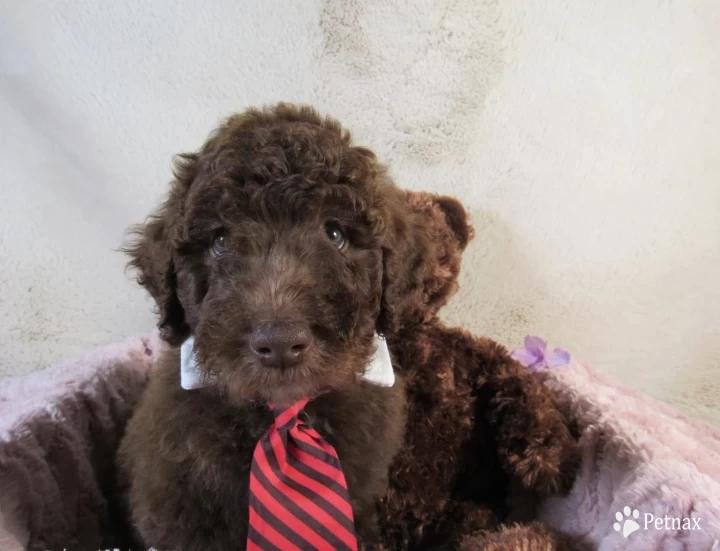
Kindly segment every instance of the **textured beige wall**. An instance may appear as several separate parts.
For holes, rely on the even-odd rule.
[[[0,326],[0,375],[30,371],[88,347],[152,328],[150,304],[123,273],[124,258],[115,252],[127,224],[141,220],[165,189],[171,153],[196,147],[219,118],[249,105],[285,100],[310,102],[339,118],[388,162],[401,186],[455,194],[469,206],[478,237],[467,253],[461,292],[446,312],[446,319],[515,346],[526,333],[539,333],[608,372],[699,417],[720,423],[720,40],[720,4],[714,0],[672,1],[397,1],[305,2],[28,0],[23,3],[0,1]]]

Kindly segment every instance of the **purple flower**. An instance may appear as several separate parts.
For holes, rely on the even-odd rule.
[[[548,353],[546,341],[536,336],[527,335],[524,341],[524,347],[518,348],[511,353],[511,357],[529,369],[533,369],[550,368],[564,365],[570,362],[570,354],[567,350],[560,348],[556,348]]]

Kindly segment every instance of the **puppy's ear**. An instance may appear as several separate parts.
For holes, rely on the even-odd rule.
[[[191,334],[177,290],[177,275],[174,257],[174,238],[182,209],[184,197],[194,178],[196,158],[194,155],[182,155],[176,161],[175,180],[168,198],[144,223],[133,227],[129,230],[130,240],[123,250],[131,257],[127,267],[137,270],[137,282],[145,288],[156,302],[159,318],[158,325],[163,339],[174,346],[180,344]]]
[[[432,273],[436,257],[430,234],[423,218],[409,208],[404,192],[392,187],[386,197],[386,232],[382,248],[383,264],[381,308],[377,323],[377,330],[381,335],[396,332],[402,325],[411,325],[419,321],[416,316],[427,299],[425,284]]]

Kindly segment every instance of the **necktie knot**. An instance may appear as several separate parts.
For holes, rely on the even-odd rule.
[[[274,415],[275,419],[274,428],[277,430],[285,430],[294,428],[298,423],[298,418],[308,401],[307,397],[289,406],[279,406],[274,404],[270,404],[270,408]]]

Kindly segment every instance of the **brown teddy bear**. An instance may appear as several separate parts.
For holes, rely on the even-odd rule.
[[[549,390],[530,372],[512,359],[504,347],[486,338],[477,338],[462,329],[447,327],[436,314],[458,288],[457,280],[462,253],[474,234],[462,205],[454,199],[423,193],[407,193],[412,210],[426,214],[439,246],[438,265],[432,277],[426,281],[421,307],[403,313],[402,328],[387,339],[396,360],[397,371],[406,384],[408,413],[404,446],[390,468],[390,489],[380,505],[384,546],[388,549],[430,549],[547,550],[576,549],[579,544],[537,523],[506,526],[511,483],[540,494],[554,494],[570,488],[579,459],[577,443],[566,420],[557,408]]]

